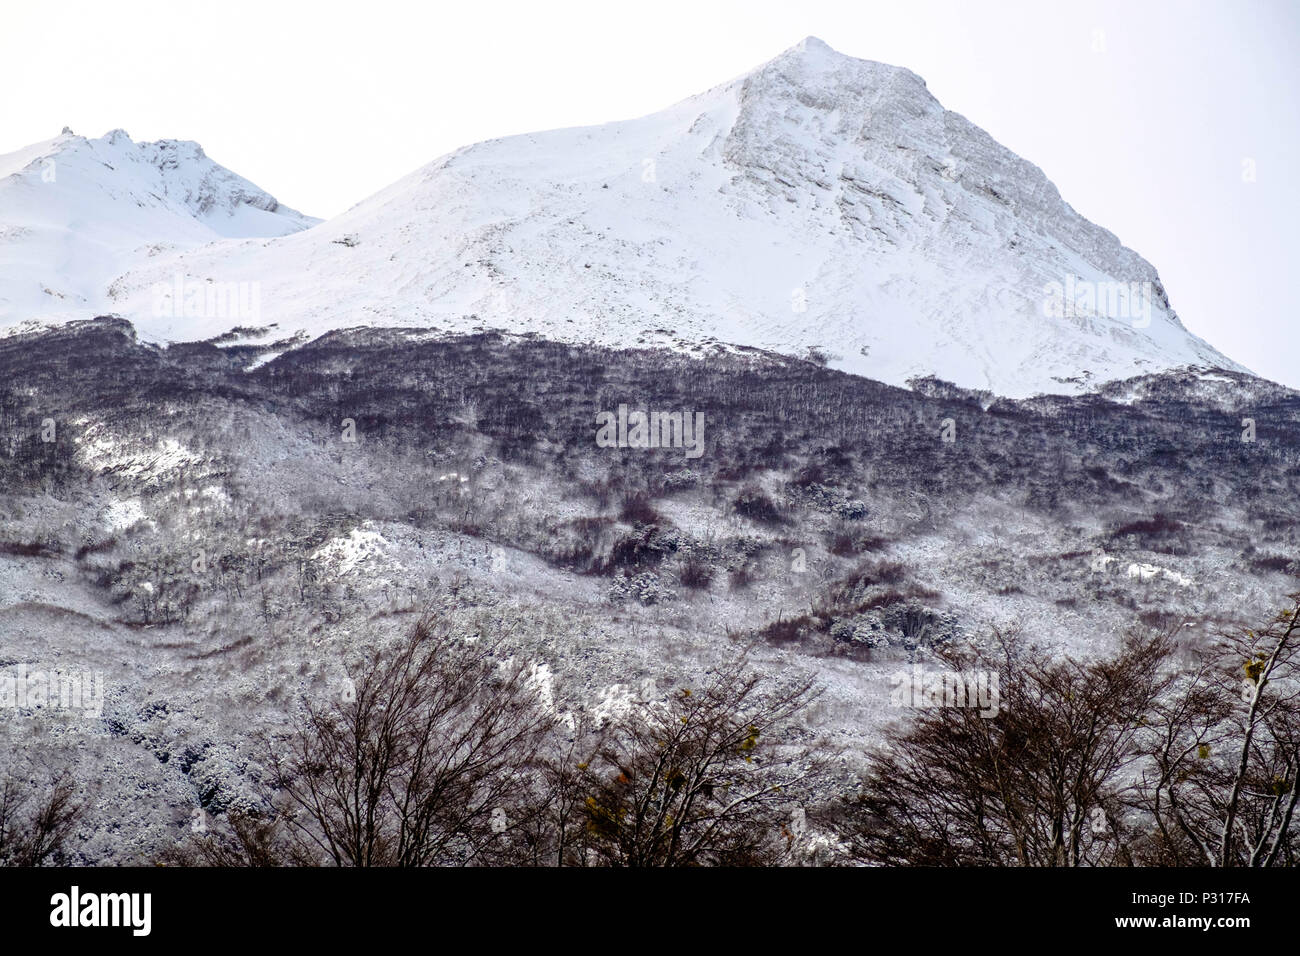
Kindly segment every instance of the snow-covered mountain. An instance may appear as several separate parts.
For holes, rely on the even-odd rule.
[[[316,224],[206,158],[196,144],[64,136],[0,159],[0,780],[37,780],[16,762],[67,772],[86,808],[57,863],[141,863],[164,861],[203,819],[222,835],[235,819],[273,821],[281,799],[268,757],[305,706],[352,699],[357,667],[429,612],[466,640],[504,635],[509,657],[527,665],[541,705],[568,728],[554,753],[576,754],[582,724],[670,700],[743,653],[758,677],[815,680],[824,692],[800,729],[845,775],[807,798],[786,791],[784,820],[827,820],[899,712],[894,675],[948,669],[940,649],[1014,633],[1082,662],[1145,630],[1176,634],[1186,662],[1240,622],[1267,620],[1300,578],[1300,393],[1252,376],[1181,328],[1152,265],[1067,207],[1042,173],[936,102],[912,72],[842,56],[811,38],[743,77],[641,120],[492,140],[443,157],[331,221]],[[607,447],[594,424],[620,404],[656,414],[660,447]],[[87,675],[100,694],[81,706],[15,695],[15,675]],[[726,343],[825,358],[856,376]],[[676,410],[691,417],[696,443],[668,441]],[[1008,395],[988,399],[927,376]],[[216,339],[209,345],[161,349],[152,343]],[[539,335],[450,333],[484,327]]]
[[[105,288],[102,308],[130,318],[147,339],[206,339],[238,326],[265,326],[274,338],[358,325],[413,326],[455,331],[485,327],[602,344],[692,347],[710,340],[827,357],[833,366],[896,384],[927,375],[1011,396],[1078,391],[1103,382],[1185,365],[1243,369],[1182,327],[1154,268],[1107,231],[1074,213],[1039,169],[1002,147],[969,121],[944,109],[911,71],[842,55],[811,37],[746,75],[642,119],[498,139],[461,149],[426,166],[317,228],[272,239],[159,250]],[[256,302],[255,315],[198,300],[182,309],[176,294],[221,284]]]
[[[231,237],[279,237],[308,227],[318,221],[279,204],[275,198],[207,157],[197,143],[171,140],[135,144],[124,131],[116,130],[99,139],[87,139],[66,130],[55,138],[0,157],[0,325],[47,317],[81,318],[104,309],[110,280],[127,268],[157,255]]]

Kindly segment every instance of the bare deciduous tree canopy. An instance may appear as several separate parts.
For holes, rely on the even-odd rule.
[[[23,771],[11,766],[0,784],[0,866],[40,866],[57,858],[82,816],[84,803],[78,798],[70,776],[65,772],[55,772],[45,775],[35,771]]]
[[[1155,859],[1164,864],[1257,867],[1296,863],[1296,840],[1291,826],[1300,789],[1300,595],[1294,595],[1294,603],[1263,628],[1224,634],[1190,673],[1179,676],[1167,698],[1157,703],[1148,733],[1151,760],[1141,783],[1142,807],[1155,823]]]
[[[778,837],[799,797],[821,768],[805,744],[789,739],[790,723],[817,695],[811,680],[796,680],[780,684],[747,672],[740,661],[715,671],[700,690],[681,689],[666,701],[641,705],[612,728],[574,781],[585,795],[586,847],[590,861],[604,865],[631,866],[747,865],[777,862],[790,848]]]
[[[363,668],[351,699],[337,704],[308,704],[302,724],[276,762],[276,785],[285,797],[285,819],[302,854],[317,853],[335,865],[394,866],[491,863],[506,831],[528,813],[531,800],[529,773],[552,719],[541,710],[524,668],[503,655],[502,645],[485,637],[470,643],[430,617],[424,617],[394,655],[374,658]]]
[[[1224,635],[1204,649],[1180,647],[1172,632],[1127,639],[1116,654],[1084,662],[1057,658],[1013,638],[999,640],[996,650],[964,657],[947,652],[954,665],[995,668],[1004,692],[1000,712],[989,720],[963,707],[929,710],[888,734],[885,746],[873,756],[859,796],[837,814],[836,825],[855,859],[876,864],[1034,866],[1142,865],[1267,866],[1296,863],[1296,838],[1292,824],[1300,786],[1300,690],[1296,670],[1300,640],[1300,594],[1264,629]],[[1195,661],[1189,670],[1180,658],[1189,653]]]

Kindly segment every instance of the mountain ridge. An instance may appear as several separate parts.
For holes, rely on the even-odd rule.
[[[66,127],[58,136],[0,157],[0,322],[85,317],[101,310],[109,282],[130,265],[172,249],[196,247],[219,239],[280,236],[320,222],[284,205],[259,187],[210,159],[196,142],[180,140],[135,143],[124,130],[116,129],[97,139],[79,136]]]
[[[1086,391],[1110,381],[1186,366],[1248,371],[1183,328],[1154,267],[1110,232],[1075,213],[1039,168],[996,143],[986,132],[938,103],[919,76],[904,68],[847,57],[812,36],[749,72],[641,119],[504,137],[462,147],[429,163],[316,228],[270,239],[171,249],[132,264],[114,279],[101,309],[132,319],[145,338],[163,342],[214,338],[236,326],[265,328],[269,337],[310,336],[352,325],[407,326],[456,333],[484,328],[537,333],[564,341],[685,347],[715,341],[825,359],[838,368],[898,385],[925,375],[1009,396]],[[259,315],[157,309],[158,288],[186,283],[253,285],[260,291]]]

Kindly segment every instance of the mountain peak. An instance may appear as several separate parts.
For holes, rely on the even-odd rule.
[[[788,49],[787,53],[822,57],[831,56],[848,58],[834,50],[829,44],[815,36],[809,35]]]
[[[222,238],[271,238],[299,231],[318,222],[280,204],[273,196],[207,157],[198,143],[180,139],[136,144],[123,129],[114,129],[98,139],[87,139],[66,128],[59,136],[0,157],[0,321],[103,311],[105,291],[112,279],[134,261],[162,252],[196,247]]]
[[[653,341],[684,349],[708,340],[796,355],[823,354],[835,368],[899,385],[925,375],[1007,396],[1086,391],[1100,383],[1183,365],[1237,366],[1182,328],[1152,265],[1066,205],[1043,172],[934,99],[919,76],[904,68],[846,56],[811,36],[749,73],[649,116],[604,126],[557,130],[487,141],[442,157],[316,229],[258,244],[189,246],[139,257],[112,280],[111,309],[134,320],[145,339],[206,339],[229,330],[228,316],[155,318],[152,290],[179,274],[261,284],[283,334],[318,334],[346,324],[457,329],[481,327],[615,345]],[[169,141],[130,149],[158,170],[162,195],[182,200],[200,222],[223,222],[219,176],[194,178],[183,170],[200,168],[182,144]]]
[[[771,64],[797,62],[805,66],[826,70],[842,70],[846,71],[865,70],[886,73],[900,73],[916,75],[904,67],[847,54],[837,50],[818,37],[809,35],[762,65],[754,72],[759,72]]]

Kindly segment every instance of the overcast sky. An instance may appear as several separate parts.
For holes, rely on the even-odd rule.
[[[906,66],[922,76],[939,100],[1045,171],[1069,203],[1155,264],[1186,327],[1261,374],[1300,388],[1300,348],[1291,283],[1299,273],[1296,217],[1300,212],[1300,3],[1281,0],[1080,2],[945,0],[738,2],[382,2],[82,2],[6,4],[0,50],[0,153],[52,137],[65,125],[88,137],[123,127],[137,140],[197,139],[210,156],[304,212],[328,218],[452,148],[489,137],[642,116],[746,71],[811,34],[845,54]]]

